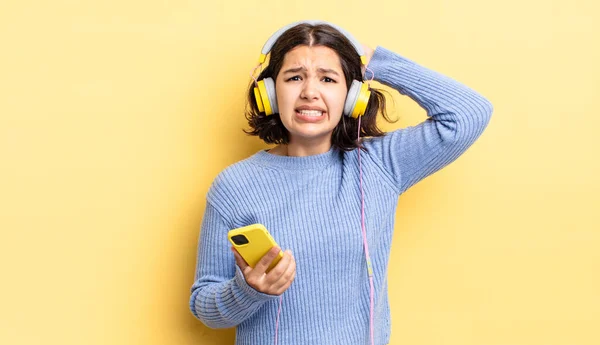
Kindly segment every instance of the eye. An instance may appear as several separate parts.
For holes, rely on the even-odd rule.
[[[323,80],[324,81],[327,83],[335,83],[336,81],[328,77],[324,77]]]
[[[296,81],[300,80],[299,78],[301,77],[297,75],[298,76],[294,76],[292,77],[287,79],[286,81]]]

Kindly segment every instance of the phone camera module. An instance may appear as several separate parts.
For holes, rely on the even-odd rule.
[[[237,245],[243,245],[249,243],[248,239],[243,235],[236,235],[231,237],[232,241]]]

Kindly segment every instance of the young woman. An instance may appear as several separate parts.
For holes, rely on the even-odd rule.
[[[230,166],[217,176],[207,195],[207,203],[200,234],[195,281],[191,289],[190,308],[193,314],[209,327],[220,328],[237,326],[236,345],[285,344],[303,345],[364,344],[388,344],[390,335],[390,315],[386,276],[398,197],[411,186],[455,160],[477,139],[488,124],[492,111],[490,102],[466,86],[381,47],[372,50],[360,44],[341,28],[322,22],[298,22],[282,29],[267,41],[263,54],[271,53],[269,64],[257,78],[257,93],[253,85],[249,88],[247,117],[252,134],[275,146]],[[427,111],[428,118],[416,126],[383,133],[376,127],[377,113],[385,114],[385,99],[381,93],[360,82],[372,76],[376,80],[411,98]],[[265,271],[280,249],[275,247],[253,268],[248,266],[235,250],[231,250],[227,237],[228,230],[256,223],[264,224],[280,246],[287,249],[275,269]]]

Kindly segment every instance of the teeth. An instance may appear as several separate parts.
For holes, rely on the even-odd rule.
[[[320,116],[324,113],[322,111],[314,110],[300,110],[299,113],[306,116],[313,116],[318,117],[316,116]]]

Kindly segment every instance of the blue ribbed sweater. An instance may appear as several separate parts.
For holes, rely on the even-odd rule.
[[[207,195],[207,203],[200,233],[195,280],[191,289],[190,308],[194,315],[210,328],[237,327],[236,345],[273,345],[279,297],[258,292],[248,285],[234,260],[227,237],[228,230],[254,223],[263,223],[282,248],[292,250],[297,264],[296,280],[284,294],[278,334],[279,345],[306,345],[369,344],[369,287],[361,231],[359,174],[356,150],[344,153],[332,148],[326,153],[304,157],[277,156],[263,150],[227,168],[216,177]],[[410,97],[426,110],[428,119],[416,126],[395,130],[382,137],[366,139],[361,156],[365,197],[365,219],[369,249],[373,263],[375,294],[375,345],[388,344],[390,335],[390,312],[387,287],[387,269],[398,197],[411,186],[455,160],[478,138],[488,123],[492,112],[492,104],[472,89],[379,46],[368,64],[376,80]]]

